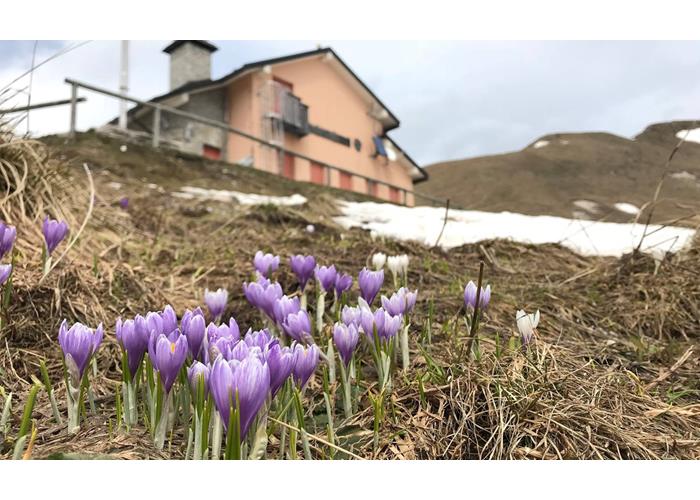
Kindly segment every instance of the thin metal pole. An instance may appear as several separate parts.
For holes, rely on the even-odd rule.
[[[124,39],[121,43],[120,74],[120,94],[124,96],[128,95],[128,62],[129,42]],[[120,102],[119,127],[123,129],[127,129],[127,101],[121,98]]]
[[[77,110],[77,96],[78,86],[76,83],[72,83],[71,86],[70,112],[70,118],[69,135],[72,139],[75,135],[76,130]]]
[[[161,112],[160,106],[154,107],[153,120],[152,146],[155,148],[159,148],[160,136]]]

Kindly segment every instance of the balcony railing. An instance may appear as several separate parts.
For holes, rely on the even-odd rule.
[[[299,136],[304,136],[309,133],[308,112],[308,106],[302,103],[298,97],[287,91],[282,93],[281,98],[281,118],[284,130]]]

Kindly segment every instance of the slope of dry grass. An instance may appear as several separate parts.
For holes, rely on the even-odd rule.
[[[371,363],[363,368],[361,410],[347,422],[338,410],[335,421],[340,446],[366,458],[700,458],[700,386],[697,378],[700,331],[700,248],[668,259],[657,268],[650,258],[633,254],[621,259],[582,258],[556,245],[532,246],[495,241],[461,247],[448,252],[400,242],[375,240],[360,230],[345,231],[332,224],[333,200],[321,188],[308,205],[293,208],[251,207],[174,198],[169,192],[185,184],[283,194],[300,191],[308,195],[310,186],[284,182],[277,184],[246,169],[200,160],[194,161],[130,147],[128,157],[117,154],[119,143],[88,135],[64,146],[54,139],[49,153],[41,145],[6,139],[0,146],[0,163],[18,168],[17,151],[30,147],[26,162],[41,182],[21,184],[3,178],[1,190],[14,196],[2,202],[3,218],[19,227],[13,300],[0,335],[0,377],[4,391],[14,393],[10,435],[0,446],[0,456],[9,457],[24,401],[43,358],[57,387],[59,406],[64,399],[57,331],[61,319],[106,324],[106,338],[98,355],[98,376],[93,378],[98,410],[76,437],[53,423],[46,394],[41,391],[33,417],[38,431],[31,455],[36,458],[74,454],[120,458],[183,457],[185,437],[177,432],[163,453],[155,451],[143,427],[128,434],[116,429],[114,398],[120,382],[119,350],[113,335],[115,319],[172,304],[178,312],[200,305],[204,288],[226,287],[231,295],[227,314],[234,314],[243,330],[258,324],[259,316],[246,302],[240,285],[250,277],[252,257],[258,248],[286,256],[296,252],[313,253],[321,263],[335,263],[341,270],[356,274],[374,252],[410,254],[409,283],[420,290],[411,341],[413,365],[406,375],[396,375],[377,447],[373,441],[371,401],[376,385]],[[76,229],[87,212],[89,193],[83,162],[89,164],[96,189],[95,208],[81,237],[51,275],[40,285],[40,218],[46,210],[66,218]],[[486,262],[486,280],[495,290],[480,336],[480,358],[470,360],[464,354],[465,333],[461,290],[468,279],[475,279],[480,259]],[[537,341],[529,353],[505,348],[515,332],[515,308],[543,311]],[[325,415],[318,376],[307,393],[307,417],[311,434],[325,439]],[[277,276],[285,291],[293,289],[293,277],[285,264]],[[320,440],[312,439],[312,452],[320,459],[332,451]],[[278,428],[273,428],[267,456],[278,457]],[[115,204],[122,195],[130,197],[129,211],[121,211]],[[309,223],[316,225],[314,234],[305,230]]]
[[[417,191],[436,197],[449,198],[456,205],[471,209],[490,211],[509,211],[534,215],[552,215],[618,222],[627,222],[635,217],[615,209],[615,203],[626,202],[641,207],[651,200],[669,155],[678,141],[676,132],[693,127],[693,121],[651,125],[633,140],[605,133],[552,134],[542,137],[522,150],[506,154],[442,162],[428,167],[429,180],[416,186]],[[664,184],[655,220],[664,221],[682,217],[690,217],[685,223],[695,227],[700,221],[700,144],[686,141],[673,159],[669,173],[678,175],[669,177]],[[578,199],[597,203],[596,210],[587,212],[574,204]],[[548,141],[544,147],[535,147],[538,141]]]

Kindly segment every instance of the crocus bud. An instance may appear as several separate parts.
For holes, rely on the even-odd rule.
[[[12,271],[12,265],[10,264],[3,264],[1,265],[0,266],[0,286],[4,284],[6,282],[10,275]]]
[[[119,201],[119,205],[122,210],[127,210],[129,205],[129,201],[127,197],[122,197]]]
[[[316,278],[325,292],[328,292],[334,289],[337,273],[335,266],[333,265],[328,267],[326,266],[317,266],[315,272]]]
[[[228,296],[227,290],[220,288],[215,291],[215,292],[205,289],[204,300],[212,317],[217,318],[221,317],[226,307]]]
[[[270,384],[271,394],[273,398],[291,374],[294,367],[295,356],[291,348],[287,347],[281,347],[278,343],[269,348],[267,355],[267,363],[269,367],[270,375]]]
[[[312,256],[295,255],[295,256],[290,257],[290,266],[300,285],[301,290],[304,290],[308,281],[313,275],[316,264],[315,258]]]
[[[375,271],[371,271],[366,268],[360,271],[358,280],[361,296],[370,306],[377,295],[383,284],[384,278],[383,270]]]
[[[81,380],[85,369],[90,359],[100,346],[103,336],[103,328],[101,323],[93,330],[82,324],[77,322],[69,328],[65,319],[60,326],[58,337],[59,343],[64,355],[65,362],[75,387],[77,387]]]
[[[290,298],[284,294],[282,297],[276,300],[273,308],[274,312],[274,318],[277,324],[281,325],[286,317],[290,314],[297,313],[301,309],[300,302],[298,297]]]
[[[204,355],[206,348],[205,343],[206,329],[204,316],[199,315],[193,315],[187,323],[187,329],[183,328],[182,332],[185,336],[187,338],[188,348],[192,358],[200,361],[204,360]]]
[[[208,383],[209,385],[210,372],[210,368],[206,365],[196,360],[187,370],[188,378],[192,392],[196,394],[198,389],[197,389],[200,379],[204,379],[204,397],[206,398],[209,392]]]
[[[144,356],[147,350],[150,337],[146,321],[142,316],[138,315],[132,320],[128,319],[123,321],[119,317],[115,327],[117,341],[127,356],[127,363],[132,378],[135,376],[138,369],[141,365]]]
[[[522,345],[527,346],[534,336],[535,331],[538,325],[540,317],[540,313],[538,309],[535,314],[528,314],[523,310],[518,310],[516,314],[516,322],[521,338]]]
[[[283,320],[282,327],[283,331],[291,338],[299,342],[306,342],[311,340],[311,325],[308,313],[304,310],[300,310],[297,312],[289,315]]]
[[[294,367],[293,372],[294,380],[300,388],[303,388],[313,374],[319,362],[320,350],[315,344],[304,346],[300,344],[295,344],[293,348],[294,352]]]
[[[487,285],[485,289],[482,286],[482,290],[480,298],[480,307],[485,310],[488,306],[490,302],[491,294],[491,289],[490,285]]]
[[[375,270],[379,270],[383,268],[387,260],[387,258],[386,254],[382,253],[375,253],[372,258],[372,265],[374,266]]]
[[[42,230],[45,240],[47,252],[49,256],[65,237],[68,231],[68,225],[63,221],[59,222],[59,221],[51,219],[47,216],[44,221],[42,228]]]
[[[163,321],[161,315],[157,312],[149,312],[146,316],[146,322],[148,331],[150,337],[153,333],[158,334],[164,333],[163,325]]]
[[[0,221],[0,260],[13,249],[12,248],[16,239],[16,227],[8,225]]]
[[[174,310],[171,305],[166,305],[164,309],[160,314],[162,321],[163,334],[169,334],[178,328],[178,323],[177,316]]]
[[[336,277],[335,283],[334,288],[335,286],[335,292],[337,297],[340,298],[342,294],[351,288],[353,283],[353,279],[351,275],[338,273]]]
[[[257,251],[254,257],[254,267],[262,276],[267,277],[274,271],[278,269],[280,261],[279,256],[274,256],[271,254],[263,254],[262,251]]]
[[[476,304],[476,300],[477,286],[473,281],[469,281],[465,288],[464,293],[464,300],[465,306],[474,308]]]
[[[354,324],[346,325],[342,323],[336,323],[334,326],[333,335],[333,339],[342,360],[346,367],[348,366],[352,358],[353,353],[357,345],[359,338],[359,334],[357,328]]]

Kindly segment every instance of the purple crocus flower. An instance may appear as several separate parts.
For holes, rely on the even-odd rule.
[[[183,316],[181,332],[187,338],[188,348],[193,359],[202,361],[205,359],[206,345],[206,323],[203,315],[199,314],[194,314],[188,311]],[[187,316],[188,312],[191,315]]]
[[[491,289],[490,285],[487,285],[485,289],[483,287],[480,299],[480,307],[485,310],[488,306],[490,302],[491,294]]]
[[[342,294],[351,288],[353,283],[353,278],[348,274],[344,274],[338,273],[336,277],[335,284],[334,283],[336,297],[341,298]]]
[[[417,297],[417,290],[413,292],[404,287],[402,287],[389,298],[382,296],[381,299],[382,306],[387,312],[393,316],[409,313],[415,305]]]
[[[210,377],[210,389],[217,409],[226,428],[228,428],[230,412],[232,407],[239,403],[238,409],[240,416],[241,439],[245,438],[250,425],[264,403],[270,390],[270,372],[267,364],[262,362],[256,357],[246,358],[242,361],[234,360],[229,362],[219,356],[212,366]]]
[[[335,266],[332,265],[328,267],[324,266],[317,266],[315,270],[315,275],[321,286],[326,293],[334,289],[337,273]]]
[[[308,312],[304,310],[300,310],[296,313],[290,314],[283,320],[282,327],[283,331],[291,338],[299,342],[307,342],[312,341],[311,332],[311,324]]]
[[[220,288],[213,292],[205,288],[204,301],[208,308],[211,315],[214,319],[221,317],[226,307],[228,296],[227,290]]]
[[[119,201],[119,205],[122,210],[126,210],[128,209],[129,201],[127,197],[122,197]]]
[[[274,318],[277,324],[281,325],[286,317],[290,314],[297,313],[301,309],[300,302],[298,297],[290,298],[285,295],[276,300],[273,308],[274,312]]]
[[[319,362],[320,350],[315,344],[304,346],[300,344],[293,345],[294,361],[293,376],[295,381],[300,388],[303,388],[313,374]]]
[[[367,303],[371,305],[377,295],[383,284],[384,278],[384,274],[383,270],[375,271],[371,271],[366,268],[360,271],[358,280],[361,296]]]
[[[186,359],[188,351],[187,338],[181,334],[179,330],[175,329],[167,335],[162,333],[160,334],[152,335],[149,344],[149,356],[154,368],[158,371],[166,393],[169,393]]]
[[[0,267],[0,286],[4,284],[6,282],[10,275],[12,271],[12,265],[10,264],[1,264]]]
[[[336,323],[334,326],[333,335],[333,339],[337,348],[341,358],[346,367],[348,366],[351,360],[359,339],[359,334],[357,328],[354,324],[346,325],[342,323]]]
[[[47,215],[44,221],[42,229],[45,240],[47,252],[49,256],[65,237],[68,231],[68,225],[63,221],[59,222],[59,221],[51,219]]]
[[[251,304],[261,310],[269,317],[274,320],[274,306],[277,300],[284,295],[282,288],[277,282],[272,283],[267,279],[261,277],[258,281],[244,284],[243,289],[246,297]]]
[[[116,323],[116,338],[121,347],[126,354],[128,367],[132,378],[136,376],[136,372],[141,365],[144,356],[148,348],[150,336],[145,318],[138,314],[134,319],[127,319],[123,321],[119,317]]]
[[[213,323],[209,323],[207,330],[207,338],[209,342],[213,342],[221,338],[229,338],[237,342],[240,338],[240,330],[235,318],[231,317],[228,324],[217,325]]]
[[[7,225],[0,221],[0,260],[13,249],[12,248],[16,239],[16,228],[13,226]]]
[[[149,312],[146,316],[147,330],[148,328],[149,335],[165,333],[163,327],[163,320],[159,312]]]
[[[273,341],[278,342],[272,336],[268,330],[264,329],[256,331],[252,331],[250,328],[242,340],[250,347],[257,347],[264,351]]]
[[[473,281],[469,281],[465,288],[464,293],[464,298],[465,306],[475,308],[476,304],[477,286]],[[488,284],[486,288],[482,287],[480,296],[479,300],[479,304],[481,309],[486,309],[490,301],[491,293],[491,288]]]
[[[204,394],[205,400],[209,392],[209,387],[208,387],[210,375],[210,367],[196,360],[187,370],[189,383],[193,393],[197,394],[197,389],[200,377],[204,379]]]
[[[294,367],[295,358],[294,353],[290,347],[283,347],[276,343],[269,348],[266,359],[270,374],[270,383],[271,395],[273,398],[284,383],[291,374]]]
[[[76,322],[69,329],[65,319],[60,326],[59,331],[58,338],[60,346],[63,352],[66,365],[68,372],[71,375],[74,386],[77,387],[81,380],[85,369],[90,359],[100,346],[103,336],[103,328],[101,323],[93,330],[80,323]]]
[[[352,307],[345,305],[341,312],[341,319],[344,324],[348,326],[354,324],[357,328],[360,325],[361,311],[360,307]]]
[[[254,257],[254,267],[262,276],[267,277],[274,271],[278,269],[280,261],[280,257],[268,253],[264,255],[262,251],[257,251]]]
[[[402,320],[402,316],[393,316],[383,309],[379,307],[374,314],[374,323],[376,327],[378,336],[382,339],[387,341],[397,334],[401,326]]]
[[[171,305],[166,305],[164,309],[160,314],[162,321],[162,333],[166,334],[166,335],[178,329],[178,323],[177,316],[174,310]]]
[[[316,259],[312,256],[295,255],[295,256],[290,257],[290,266],[293,272],[296,276],[299,282],[301,290],[303,291],[309,279],[313,276],[316,265]]]

